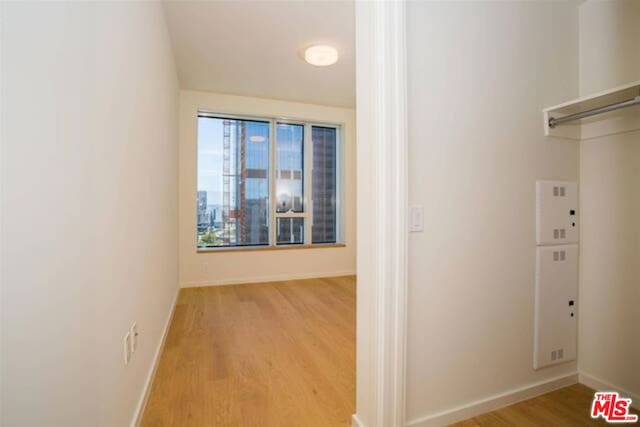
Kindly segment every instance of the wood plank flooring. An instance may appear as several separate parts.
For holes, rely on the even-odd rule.
[[[355,307],[356,297],[355,276],[334,278],[182,289],[179,298],[142,421],[142,426],[248,426],[345,427],[350,425],[355,408]]]
[[[543,395],[532,399],[528,400],[488,413],[473,418],[454,425],[458,427],[505,426],[529,427],[556,426],[599,426],[608,424],[602,419],[594,420],[590,418],[590,410],[594,392],[595,391],[581,384],[576,384]],[[633,409],[633,413],[639,413]]]
[[[347,427],[355,410],[355,306],[356,298],[355,277],[350,277],[183,289],[180,294],[142,422],[142,426],[182,426],[268,427],[272,426],[319,427]],[[585,426],[605,425],[604,420],[593,420],[588,416],[594,391],[582,385],[575,385],[458,423],[457,427],[506,426]]]

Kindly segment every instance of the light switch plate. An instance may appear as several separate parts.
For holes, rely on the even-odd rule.
[[[411,232],[423,232],[424,212],[423,207],[418,205],[413,205],[410,207],[409,230]]]
[[[577,243],[579,238],[578,225],[578,188],[577,183],[564,181],[536,181],[536,237],[537,245],[554,245],[572,243]]]

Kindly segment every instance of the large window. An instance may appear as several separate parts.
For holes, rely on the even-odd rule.
[[[198,246],[203,248],[225,246],[251,246],[268,244],[269,167],[270,123],[266,121],[200,117],[198,121],[198,161],[197,218]]]
[[[198,249],[211,249],[229,247],[329,244],[340,242],[340,160],[339,156],[340,128],[336,126],[267,119],[248,119],[225,117],[201,113],[198,118],[197,239]]]

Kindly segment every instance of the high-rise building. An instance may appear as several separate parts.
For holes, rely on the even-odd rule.
[[[207,191],[198,191],[197,194],[198,203],[197,204],[197,216],[198,232],[204,232],[208,230],[209,223],[210,223],[208,215],[207,202]]]
[[[313,220],[312,243],[336,243],[337,237],[337,130],[333,128],[314,126],[312,134],[313,148],[313,177],[312,181],[313,191]]]
[[[268,227],[268,215],[267,200],[263,198],[259,199],[252,198],[247,200],[246,207],[247,211],[245,216],[246,220],[245,230],[248,241],[252,244],[266,244],[269,242]]]

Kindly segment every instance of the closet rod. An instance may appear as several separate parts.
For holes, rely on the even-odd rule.
[[[640,104],[640,95],[634,98],[621,102],[612,104],[578,113],[556,118],[548,118],[548,127],[553,128],[558,125],[567,122],[577,120],[588,117],[620,109],[629,107]]]

